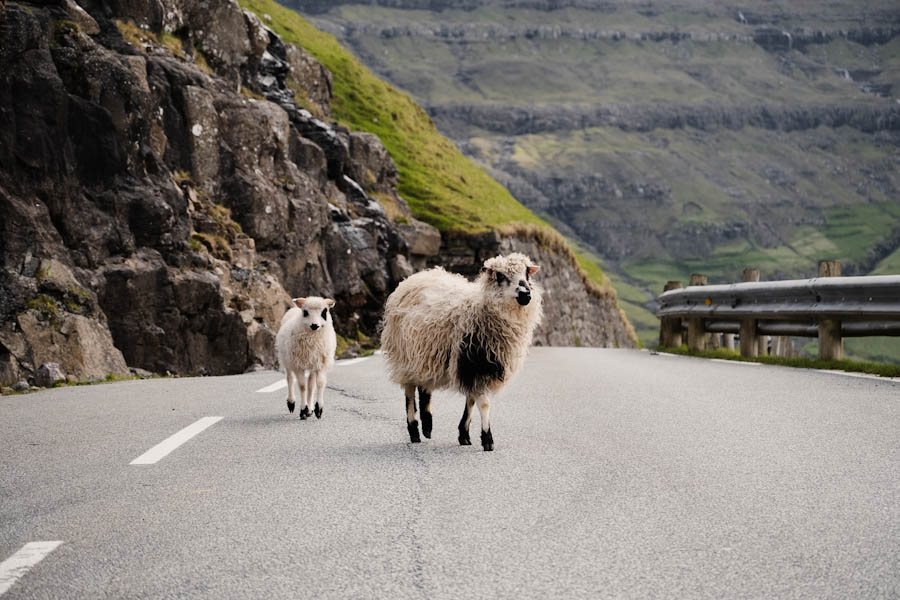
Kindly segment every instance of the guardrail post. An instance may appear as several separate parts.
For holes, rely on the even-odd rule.
[[[740,325],[740,352],[743,357],[754,357],[758,356],[760,344],[759,337],[757,331],[757,321],[754,319],[742,319]],[[760,279],[760,270],[757,268],[745,268],[743,272],[743,282],[758,282]]]
[[[681,317],[662,317],[660,320],[660,336],[659,343],[661,347],[671,347],[676,348],[681,346],[682,342],[682,334]],[[679,281],[668,281],[664,287],[664,292],[674,289],[681,289],[683,284]]]
[[[819,358],[825,360],[843,360],[843,341],[841,335],[841,321],[836,319],[822,319],[818,324]],[[821,260],[818,264],[818,277],[841,277],[841,262],[836,260]]]
[[[688,348],[692,351],[702,351],[706,349],[707,345],[707,336],[705,330],[703,317],[692,317],[688,319]],[[690,286],[703,286],[708,284],[708,276],[701,274],[692,274],[690,278]]]

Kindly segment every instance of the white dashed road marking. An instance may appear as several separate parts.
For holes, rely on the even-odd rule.
[[[716,362],[728,364],[736,364],[748,366],[761,366],[763,363],[744,361],[731,360],[723,359],[718,359],[714,358],[709,360],[713,361],[711,362]]]
[[[27,543],[17,552],[0,564],[0,596],[9,590],[18,579],[25,575],[28,571],[62,543],[62,541],[42,541]]]
[[[154,464],[184,443],[204,430],[224,418],[220,416],[214,417],[204,417],[161,442],[131,462],[132,465],[141,465]]]
[[[271,393],[283,389],[287,387],[287,383],[285,377],[275,382],[256,391],[256,393]],[[358,363],[369,359],[372,356],[367,356],[365,357],[361,357],[350,359],[339,360],[335,362],[335,366],[346,366]],[[380,354],[379,350],[373,354]]]
[[[256,393],[267,393],[274,392],[287,387],[287,383],[285,377],[273,383],[256,391]]]

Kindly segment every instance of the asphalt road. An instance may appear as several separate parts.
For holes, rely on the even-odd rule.
[[[1,600],[56,598],[612,598],[900,598],[900,383],[779,367],[742,365],[621,350],[535,348],[517,379],[492,405],[493,454],[455,443],[463,398],[443,391],[434,395],[434,438],[409,445],[401,391],[387,381],[381,356],[333,368],[323,419],[302,421],[285,410],[285,391],[257,392],[282,377],[274,371],[231,377],[134,381],[53,390],[0,399],[0,561],[15,557],[27,543],[62,541],[12,583]],[[152,464],[129,464],[165,439],[207,416],[206,428]],[[478,414],[471,427],[477,443]]]

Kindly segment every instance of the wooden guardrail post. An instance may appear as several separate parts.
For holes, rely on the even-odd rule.
[[[758,356],[759,348],[759,338],[757,330],[757,320],[753,319],[742,319],[740,323],[740,352],[743,357],[754,357]],[[760,279],[760,270],[757,268],[745,268],[743,272],[743,282],[758,282]]]
[[[659,343],[661,347],[669,347],[676,348],[681,346],[682,342],[682,336],[681,317],[662,317],[660,320],[660,336]],[[678,289],[682,288],[682,281],[669,280],[664,287],[664,292],[674,289]]]
[[[841,321],[836,319],[824,319],[819,321],[818,326],[819,358],[825,360],[843,360],[843,341],[841,335]],[[821,260],[818,264],[818,277],[841,277],[841,262],[836,260]]]
[[[702,317],[690,317],[688,320],[688,339],[687,343],[690,351],[702,351],[706,349],[707,345],[707,337],[704,325],[704,321]],[[690,286],[705,286],[708,282],[708,276],[701,274],[692,274],[690,278]]]

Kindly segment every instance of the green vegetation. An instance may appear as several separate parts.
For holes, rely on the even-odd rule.
[[[54,316],[58,314],[59,310],[56,301],[49,295],[41,293],[32,298],[25,303],[25,307],[30,310],[34,310],[46,316]]]
[[[206,248],[210,255],[214,257],[229,263],[233,261],[233,253],[231,248],[227,241],[221,236],[203,233],[193,233],[189,242],[190,246],[195,252],[199,252],[201,248]]]
[[[861,362],[850,360],[823,360],[811,358],[791,358],[764,356],[750,358],[741,356],[739,352],[722,349],[697,352],[690,351],[684,345],[679,348],[658,348],[659,351],[668,353],[706,358],[714,358],[748,362],[757,362],[765,364],[791,367],[846,371],[867,373],[887,377],[900,377],[900,365],[890,365],[871,362]]]
[[[376,77],[330,35],[318,30],[297,14],[269,0],[241,0],[241,6],[259,15],[271,15],[270,27],[287,41],[303,47],[333,72],[334,96],[331,106],[334,116],[349,127],[378,135],[397,165],[399,178],[398,192],[409,205],[415,217],[433,225],[443,232],[457,231],[475,233],[504,227],[530,231],[539,229],[548,232],[540,239],[551,239],[555,233],[548,224],[514,199],[507,190],[458,150],[455,145],[439,133],[427,114],[411,97]],[[562,245],[573,259],[573,263],[591,289],[604,295],[613,294],[600,268],[586,257],[577,254],[563,241]]]
[[[318,30],[294,12],[280,6],[272,0],[241,0],[241,6],[259,15],[268,14],[272,16],[271,27],[287,41],[303,47],[333,72],[334,96],[331,107],[336,118],[353,129],[377,134],[397,164],[399,175],[399,191],[417,217],[445,231],[455,230],[477,232],[514,222],[542,224],[541,220],[520,204],[498,183],[467,158],[448,140],[439,133],[424,110],[406,94],[387,84],[373,74],[339,44],[335,38]]]

